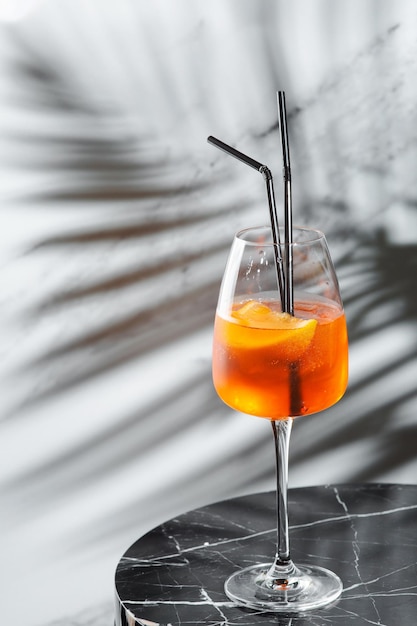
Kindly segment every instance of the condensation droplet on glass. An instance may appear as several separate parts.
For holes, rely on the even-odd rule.
[[[264,250],[260,249],[262,250],[259,250],[259,252],[260,262],[263,263],[265,259],[265,254]]]
[[[247,267],[245,274],[246,277],[249,277],[251,273],[253,265],[253,260],[251,259]]]
[[[260,251],[259,249],[259,264],[262,266],[268,266],[268,260],[265,251],[261,249]],[[260,271],[259,267],[258,269],[258,273]]]

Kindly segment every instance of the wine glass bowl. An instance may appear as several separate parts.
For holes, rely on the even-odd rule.
[[[241,231],[234,238],[221,286],[215,320],[213,346],[213,380],[217,393],[224,402],[238,411],[271,420],[274,435],[277,469],[277,551],[272,563],[255,565],[235,573],[225,583],[226,594],[239,604],[258,609],[291,612],[317,608],[335,600],[341,594],[342,584],[336,575],[315,564],[296,566],[290,558],[288,530],[287,490],[288,449],[293,418],[319,412],[336,403],[346,390],[348,371],[348,348],[346,322],[337,279],[324,234],[320,231],[304,228],[294,228],[292,244],[273,244],[270,227],[256,227]],[[282,288],[282,269],[290,257],[294,307],[291,313],[285,311],[285,295]]]

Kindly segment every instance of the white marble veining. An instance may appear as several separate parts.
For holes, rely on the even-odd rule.
[[[343,581],[343,591],[339,600],[327,608],[286,617],[242,609],[226,599],[221,585],[231,572],[253,562],[263,562],[274,553],[275,528],[263,528],[273,516],[274,494],[262,494],[244,499],[245,505],[230,502],[220,503],[170,521],[130,547],[120,562],[116,575],[116,614],[122,621],[126,611],[130,612],[134,624],[146,623],[148,618],[162,624],[178,625],[190,622],[230,626],[244,623],[304,626],[308,624],[350,624],[354,616],[358,623],[391,626],[395,623],[412,623],[417,599],[417,586],[414,573],[417,555],[414,535],[408,534],[416,519],[416,486],[375,485],[371,486],[340,485],[290,491],[291,509],[298,523],[291,525],[291,536],[294,540],[294,561],[327,565],[336,571]],[[236,533],[236,521],[247,526],[245,534]],[[224,533],[229,538],[219,541],[209,539]],[[342,507],[344,514],[328,516]],[[173,540],[178,550],[170,553]],[[375,520],[390,515],[390,520]],[[316,527],[323,524],[326,530],[320,530]],[[268,541],[260,541],[262,533]],[[155,555],[147,559],[146,554]]]

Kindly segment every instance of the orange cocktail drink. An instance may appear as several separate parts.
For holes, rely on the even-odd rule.
[[[295,564],[290,557],[287,494],[289,441],[294,417],[320,412],[335,404],[345,392],[348,375],[348,342],[345,316],[337,278],[324,234],[320,231],[306,228],[293,228],[292,242],[284,241],[283,232],[272,241],[272,230],[268,226],[244,229],[235,235],[222,280],[215,318],[212,365],[214,385],[219,396],[227,405],[240,412],[268,419],[271,424],[274,438],[277,486],[276,499],[277,525],[275,558],[271,561],[251,563],[249,557],[244,568],[231,573],[225,584],[226,595],[233,601],[246,607],[279,612],[302,612],[328,604],[339,597],[343,586],[337,574],[315,563]]]
[[[217,393],[225,403],[238,411],[275,420],[318,412],[334,404],[342,397],[347,385],[347,332],[343,309],[339,305],[324,298],[315,299],[308,295],[305,299],[295,300],[294,316],[282,312],[279,301],[252,299],[234,305],[227,315],[216,314],[213,350],[213,380]]]

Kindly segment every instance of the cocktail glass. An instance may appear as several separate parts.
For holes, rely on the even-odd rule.
[[[277,612],[300,612],[321,607],[336,600],[342,590],[342,583],[336,574],[315,564],[294,564],[290,557],[287,500],[289,439],[294,418],[319,412],[336,403],[345,392],[348,375],[348,343],[345,317],[337,279],[324,234],[316,229],[294,228],[292,244],[281,244],[278,255],[269,226],[241,230],[234,238],[221,286],[215,322],[213,348],[213,380],[217,393],[225,403],[238,411],[271,420],[274,435],[277,476],[277,544],[274,562],[254,565],[232,574],[225,584],[226,595],[239,604],[251,608]],[[291,255],[294,313],[282,312],[282,295],[279,289],[277,258],[284,263]]]

